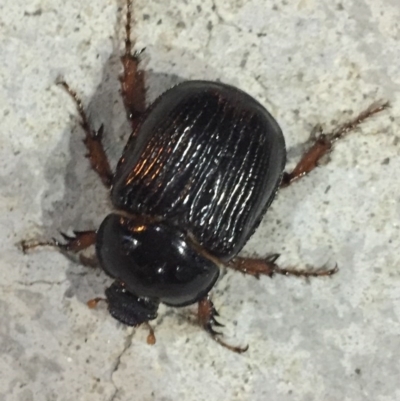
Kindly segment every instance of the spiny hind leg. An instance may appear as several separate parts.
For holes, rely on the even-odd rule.
[[[221,327],[224,326],[216,320],[216,316],[219,316],[209,296],[207,296],[198,302],[198,317],[199,323],[210,335],[214,341],[233,352],[238,353],[242,353],[248,350],[247,346],[243,348],[242,347],[232,346],[223,341],[220,337],[222,333],[215,331],[214,327],[217,326]]]

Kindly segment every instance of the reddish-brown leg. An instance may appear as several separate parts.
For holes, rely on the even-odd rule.
[[[271,277],[275,274],[279,274],[287,276],[291,275],[294,276],[307,278],[312,277],[330,276],[336,273],[339,269],[335,266],[333,269],[305,270],[298,270],[290,268],[281,268],[275,263],[279,256],[278,254],[273,254],[266,258],[249,258],[237,257],[228,263],[227,266],[242,273],[251,275],[257,278],[261,275],[266,275]]]
[[[90,126],[81,101],[76,92],[70,88],[68,84],[64,81],[57,82],[62,86],[73,99],[76,104],[78,112],[81,118],[81,125],[84,130],[86,135],[83,141],[88,151],[86,156],[89,160],[92,168],[100,177],[104,185],[108,188],[110,188],[113,174],[112,173],[108,159],[102,144],[103,126],[97,131],[92,130]]]
[[[156,339],[153,327],[147,322],[144,322],[143,325],[146,326],[149,331],[149,333],[147,337],[147,344],[152,345],[153,345],[156,343]]]
[[[127,114],[135,129],[138,122],[138,118],[143,114],[146,108],[145,100],[146,96],[144,71],[139,69],[140,57],[141,51],[132,53],[132,43],[130,38],[131,32],[132,15],[131,10],[131,0],[127,0],[127,9],[125,29],[126,34],[125,41],[125,52],[121,59],[123,66],[123,73],[120,78],[123,99]]]
[[[232,346],[222,341],[220,337],[221,333],[215,331],[213,326],[222,326],[215,318],[218,314],[214,307],[214,306],[209,297],[207,296],[198,302],[198,317],[199,323],[211,336],[215,341],[224,347],[234,352],[238,353],[242,353],[248,350],[248,346],[244,347],[244,348]]]
[[[96,297],[96,298],[91,299],[88,301],[87,302],[87,306],[91,309],[92,309],[96,308],[99,302],[104,302],[108,304],[108,300],[105,298],[100,297]]]
[[[292,172],[285,172],[280,186],[285,187],[289,185],[293,182],[309,173],[318,166],[318,163],[322,157],[331,151],[334,142],[342,138],[357,127],[368,118],[380,112],[389,107],[389,102],[383,103],[374,103],[356,117],[343,124],[332,132],[328,134],[319,133],[314,142],[308,150],[303,156]]]
[[[70,251],[75,253],[87,248],[90,246],[95,244],[96,240],[96,231],[76,231],[73,238],[63,233],[60,233],[66,241],[64,244],[54,239],[50,241],[38,241],[34,240],[30,241],[22,241],[21,246],[24,253],[31,249],[41,246],[50,246],[58,248],[63,251]]]

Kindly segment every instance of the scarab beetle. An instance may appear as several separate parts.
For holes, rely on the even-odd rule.
[[[89,152],[88,156],[92,166],[110,191],[114,211],[106,217],[97,231],[76,232],[75,238],[64,235],[66,242],[23,242],[24,250],[40,245],[54,245],[65,251],[77,252],[95,244],[97,258],[103,270],[116,280],[105,292],[109,310],[112,316],[126,325],[136,326],[156,318],[159,303],[177,307],[199,303],[199,322],[219,343],[238,353],[246,349],[233,347],[222,341],[213,327],[220,324],[215,320],[216,312],[208,295],[218,278],[220,266],[225,266],[256,276],[263,274],[271,276],[275,273],[303,276],[329,276],[337,270],[301,271],[280,268],[275,264],[278,254],[264,258],[242,258],[236,256],[259,224],[280,186],[285,186],[312,170],[323,155],[330,151],[332,144],[368,117],[384,109],[388,104],[376,104],[330,134],[320,134],[291,173],[284,173],[286,159],[285,142],[281,129],[269,112],[258,102],[243,91],[222,83],[203,81],[189,81],[176,86],[164,93],[146,110],[143,72],[139,70],[139,53],[132,54],[130,36],[131,12],[128,0],[127,11],[125,53],[121,58],[124,70],[121,80],[124,101],[133,131],[118,163],[115,173],[111,172],[106,154],[101,143],[101,131],[95,132],[91,129],[77,94],[64,82],[60,82],[76,101],[86,136],[84,142]]]

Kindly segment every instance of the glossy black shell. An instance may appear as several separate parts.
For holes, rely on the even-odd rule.
[[[219,268],[210,260],[200,254],[183,232],[176,227],[171,227],[164,223],[143,224],[131,218],[127,218],[116,214],[109,214],[101,225],[98,231],[96,250],[104,270],[111,276],[122,280],[126,288],[130,293],[162,302],[172,306],[184,306],[202,298],[208,293],[215,283],[219,275]]]
[[[230,259],[238,253],[254,231],[271,202],[280,184],[286,156],[284,139],[278,124],[265,108],[249,95],[233,87],[221,83],[202,81],[189,81],[172,88],[156,100],[129,141],[117,167],[111,195],[113,204],[116,208],[137,215],[157,216],[190,233],[211,254],[225,261]]]

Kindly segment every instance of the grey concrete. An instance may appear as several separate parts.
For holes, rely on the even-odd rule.
[[[111,318],[103,305],[89,311],[86,300],[101,295],[109,280],[99,271],[85,268],[48,248],[24,256],[15,244],[25,238],[57,236],[57,230],[95,229],[109,209],[106,192],[88,167],[74,103],[53,83],[60,74],[81,94],[95,126],[105,123],[107,148],[115,165],[129,131],[118,92],[119,52],[121,40],[119,0],[70,1],[48,0],[0,2],[0,236],[0,400],[106,400],[311,401],[390,401],[400,399],[400,296],[400,207],[399,158],[400,98],[400,4],[397,0],[302,0],[277,2],[273,0],[136,1],[134,8],[137,22],[133,30],[138,49],[147,46],[144,61],[151,100],[174,83],[193,78],[216,79],[239,86],[259,99],[279,120],[287,141],[290,166],[297,159],[315,124],[320,123],[328,130],[379,99],[390,100],[393,108],[368,122],[336,146],[329,163],[291,187],[281,192],[243,254],[281,252],[280,265],[301,267],[339,264],[340,272],[330,279],[305,280],[285,277],[255,279],[226,271],[212,295],[225,324],[225,337],[233,344],[250,344],[249,352],[237,356],[216,344],[190,320],[192,309],[178,310],[162,308],[155,324],[157,345],[147,346],[145,328],[128,329]]]

